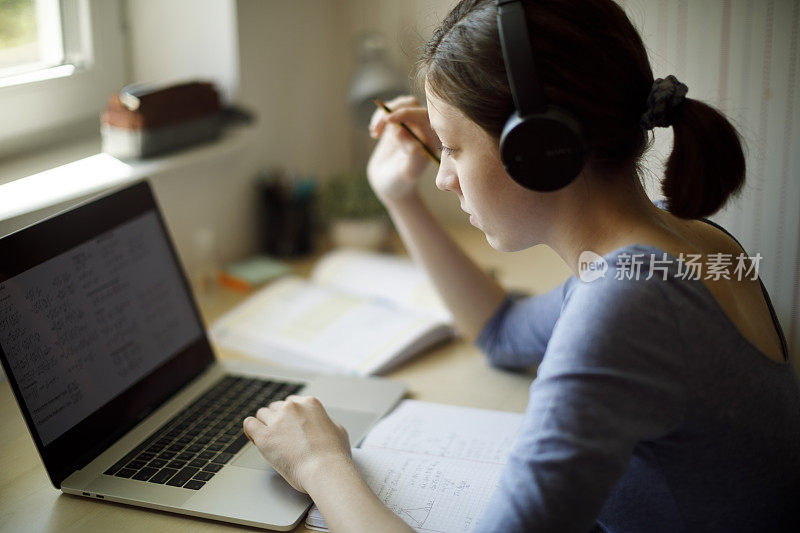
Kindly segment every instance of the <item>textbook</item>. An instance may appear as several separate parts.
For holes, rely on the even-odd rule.
[[[339,248],[325,255],[315,266],[309,279],[293,276],[281,278],[259,290],[213,324],[210,329],[211,337],[218,345],[285,365],[342,374],[364,375],[381,373],[435,344],[454,336],[453,319],[424,272],[409,259],[384,254]]]
[[[414,529],[421,532],[461,533],[470,531],[477,526],[497,485],[501,471],[506,463],[523,418],[523,414],[445,405],[405,399],[392,412],[377,423],[357,448],[351,449],[354,463],[370,487],[384,504]],[[312,506],[304,523],[311,529],[327,531],[324,519],[316,506]]]

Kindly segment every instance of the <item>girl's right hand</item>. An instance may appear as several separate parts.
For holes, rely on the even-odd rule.
[[[440,142],[430,125],[427,110],[414,96],[401,96],[387,102],[387,106],[394,111],[388,115],[382,108],[376,110],[371,119],[369,127],[370,135],[379,140],[372,153],[367,166],[367,175],[373,191],[385,205],[406,198],[415,192],[417,182],[429,159],[420,145],[399,123],[404,123],[435,152],[439,150]]]

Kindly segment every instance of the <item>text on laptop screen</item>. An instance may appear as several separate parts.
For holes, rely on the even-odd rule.
[[[182,283],[182,279],[155,211],[150,211],[0,283],[0,342],[42,442],[45,446],[145,376],[203,334]]]

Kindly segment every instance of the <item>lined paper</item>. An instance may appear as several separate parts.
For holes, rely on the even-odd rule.
[[[468,532],[476,527],[487,506],[512,447],[522,420],[521,414],[451,406],[405,399],[396,409],[373,428],[359,448],[353,450],[353,460],[367,483],[384,504],[414,529],[421,532]],[[325,530],[324,518],[316,507],[312,507],[305,524],[315,529]]]

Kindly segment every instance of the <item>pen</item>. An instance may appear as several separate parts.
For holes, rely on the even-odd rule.
[[[406,124],[400,121],[399,125],[403,128],[421,145],[425,152],[436,164],[440,164],[440,159]],[[379,99],[373,99],[374,103],[378,106],[385,110],[387,113],[391,113],[392,111],[384,102]]]

